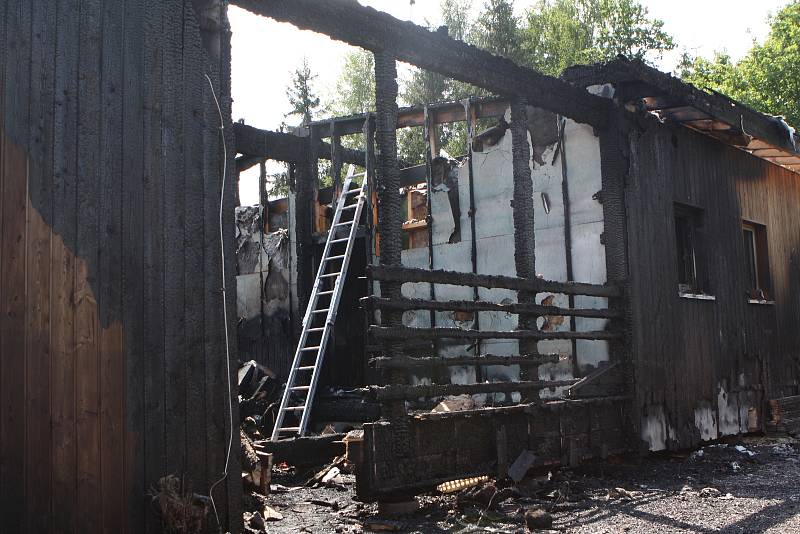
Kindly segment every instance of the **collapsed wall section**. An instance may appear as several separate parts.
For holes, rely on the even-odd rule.
[[[529,106],[529,121],[534,212],[537,274],[548,280],[606,283],[605,248],[601,241],[603,230],[603,209],[595,194],[602,189],[599,140],[592,128]],[[471,162],[440,158],[434,161],[433,175],[448,174],[450,179],[434,180],[431,195],[432,247],[408,248],[402,252],[403,266],[428,269],[431,252],[433,268],[451,271],[468,271],[473,240],[470,217],[474,214],[477,273],[515,276],[514,250],[512,136],[507,128],[500,136],[477,143],[470,151]],[[559,380],[583,376],[609,359],[607,342],[594,340],[548,340],[538,342],[540,353],[562,353],[561,362],[539,366],[540,377]],[[469,329],[513,330],[518,327],[517,316],[501,311],[481,311],[469,313],[454,311],[435,311],[435,326]],[[607,320],[548,315],[538,320],[539,328],[555,331],[584,330],[603,330]],[[518,340],[496,339],[482,341],[479,346],[480,354],[515,356],[520,353]],[[473,291],[470,287],[435,284],[434,293],[437,300],[473,300]],[[444,358],[465,355],[475,344],[453,339],[437,339],[437,353]],[[519,366],[488,366],[481,378],[496,381],[520,380]],[[516,290],[478,288],[478,300],[499,303],[515,302]],[[473,366],[451,368],[450,381],[457,384],[474,383],[480,370]],[[430,312],[412,309],[404,314],[405,326],[431,327]],[[431,295],[430,283],[404,284],[403,297],[425,299]],[[571,303],[575,307],[601,309],[607,306],[607,298],[577,295]],[[571,296],[553,293],[539,295],[538,304],[568,307]],[[415,378],[418,383],[430,383],[430,377],[420,373]],[[470,203],[470,177],[474,185],[474,207]],[[458,209],[454,209],[453,194],[457,195]],[[542,392],[553,396],[558,390]],[[485,395],[477,400],[485,403]]]

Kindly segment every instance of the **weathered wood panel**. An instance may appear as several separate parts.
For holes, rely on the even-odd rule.
[[[702,440],[746,431],[755,423],[762,425],[762,385],[775,397],[797,393],[797,360],[800,349],[797,325],[799,292],[797,275],[800,223],[795,210],[800,198],[800,176],[684,128],[653,124],[632,137],[630,185],[627,192],[629,249],[632,284],[638,402],[644,434],[651,436],[650,448],[692,446]],[[674,212],[675,202],[702,208],[705,239],[700,252],[706,256],[713,301],[678,297]],[[766,225],[774,304],[748,304],[742,219]]]
[[[78,81],[79,44],[78,19],[72,14],[79,10],[79,0],[58,2],[57,20],[59,20],[56,43],[53,148],[53,227],[60,227],[60,235],[53,235],[51,315],[51,388],[53,429],[52,438],[52,509],[60,513],[51,517],[51,531],[58,533],[75,532],[76,505],[75,490],[77,448],[75,398],[76,350],[75,335],[75,298],[76,258],[64,242],[74,243],[77,230],[77,177]]]
[[[207,494],[226,468],[229,404],[222,309],[222,269],[218,207],[223,167],[220,118],[205,75],[213,78],[226,128],[230,132],[230,82],[227,36],[220,36],[221,49],[206,50],[200,32],[221,33],[220,28],[201,27],[192,2],[180,0],[61,0],[57,2],[4,2],[0,8],[0,270],[0,514],[3,532],[162,532],[146,493],[164,474],[181,474],[196,493]],[[240,479],[231,475],[214,495],[224,531],[241,531]],[[233,244],[233,180],[227,180],[224,237]],[[232,258],[226,258],[228,288],[233,286]],[[227,470],[238,472],[238,455],[233,453]],[[235,165],[229,151],[227,176]],[[212,514],[208,527],[218,529]],[[225,143],[233,149],[231,133]]]

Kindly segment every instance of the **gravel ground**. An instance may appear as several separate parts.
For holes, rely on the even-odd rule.
[[[310,475],[288,471],[274,475],[275,492],[261,502],[250,496],[245,504],[253,511],[267,505],[282,515],[282,519],[267,522],[265,529],[269,533],[386,531],[424,533],[447,532],[526,532],[525,511],[539,510],[552,521],[551,531],[577,533],[675,533],[679,532],[726,533],[800,533],[800,442],[787,438],[747,438],[734,442],[709,446],[690,454],[652,455],[637,463],[611,462],[529,478],[517,487],[505,487],[502,481],[456,495],[425,495],[420,497],[420,511],[403,516],[380,516],[376,505],[354,501],[354,480],[352,475],[342,475],[331,484],[312,488],[298,485]]]

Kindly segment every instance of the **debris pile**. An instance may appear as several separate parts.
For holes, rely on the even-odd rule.
[[[280,387],[275,375],[271,370],[252,360],[241,365],[238,372],[239,396],[239,409],[241,422],[249,437],[254,440],[262,439],[271,433],[281,394]]]
[[[776,472],[789,465],[797,466],[785,476],[790,477],[800,469],[800,457],[795,440],[764,443],[745,440],[737,443],[709,445],[692,453],[667,453],[635,462],[614,458],[573,469],[568,468],[552,469],[540,463],[534,451],[522,451],[501,476],[474,476],[446,482],[415,498],[407,495],[376,503],[358,503],[354,490],[355,476],[346,456],[339,456],[322,466],[304,468],[280,463],[274,466],[266,495],[253,490],[245,497],[245,530],[249,533],[329,532],[346,533],[383,532],[483,532],[506,533],[549,532],[622,532],[647,531],[631,527],[661,514],[695,514],[694,524],[700,527],[706,515],[713,522],[737,516],[730,511],[757,505],[763,501],[747,497],[747,491],[757,495],[766,489],[791,493],[784,499],[788,511],[800,498],[800,494],[789,484],[772,484]],[[761,469],[774,469],[766,483],[758,484]],[[354,431],[340,440],[357,439],[359,431]],[[648,510],[648,514],[637,516],[632,510]]]
[[[204,531],[209,510],[209,498],[192,492],[188,484],[182,479],[174,475],[168,475],[160,479],[156,485],[149,493],[153,507],[157,512],[162,524],[163,531],[170,534],[187,534]]]

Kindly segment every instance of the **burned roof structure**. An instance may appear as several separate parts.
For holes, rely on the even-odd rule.
[[[180,483],[210,527],[242,532],[238,394],[246,415],[255,414],[265,382],[288,380],[294,370],[312,371],[331,392],[309,397],[310,386],[296,386],[296,410],[317,403],[308,428],[361,426],[346,442],[362,500],[397,499],[454,479],[490,474],[505,476],[516,457],[528,458],[530,467],[570,465],[619,453],[685,448],[726,436],[764,430],[771,416],[766,406],[792,406],[800,385],[800,241],[798,148],[791,127],[720,95],[707,93],[638,62],[620,59],[601,66],[575,67],[559,80],[348,0],[235,0],[107,2],[5,2],[0,9],[0,262],[0,509],[8,531],[159,532],[164,517],[155,513],[150,490]],[[271,132],[231,121],[229,4],[370,50],[375,55],[376,109],[363,115],[312,122],[291,133]],[[398,110],[397,61],[403,61],[483,88],[496,96]],[[289,163],[289,195],[240,212],[236,235],[235,176],[267,158]],[[310,450],[343,450],[343,436],[304,437],[302,421],[288,426],[298,438],[247,442],[247,476],[264,484],[257,453],[272,450],[280,460]],[[326,358],[299,367],[291,357],[301,334],[334,330]],[[397,158],[397,132],[404,127],[422,128],[426,142],[425,165],[407,166]],[[439,152],[438,125],[463,121],[467,134],[462,155]],[[322,293],[338,295],[317,324],[304,320]],[[342,220],[343,198],[356,191],[364,216]],[[318,160],[330,159],[332,186],[320,188]],[[341,180],[346,163],[365,168],[363,181]],[[348,258],[350,271],[326,272],[319,263]],[[236,355],[256,360],[243,366],[241,393],[236,391]],[[363,146],[346,150],[341,137],[363,133]],[[324,250],[331,241],[347,244],[347,253]]]
[[[701,90],[670,75],[654,68],[641,61],[621,57],[604,64],[570,67],[561,76],[575,85],[587,87],[591,85],[610,83],[617,89],[615,100],[631,109],[651,112],[663,120],[681,124],[762,158],[795,171],[800,171],[800,147],[795,129],[781,118],[763,114],[718,92]]]

